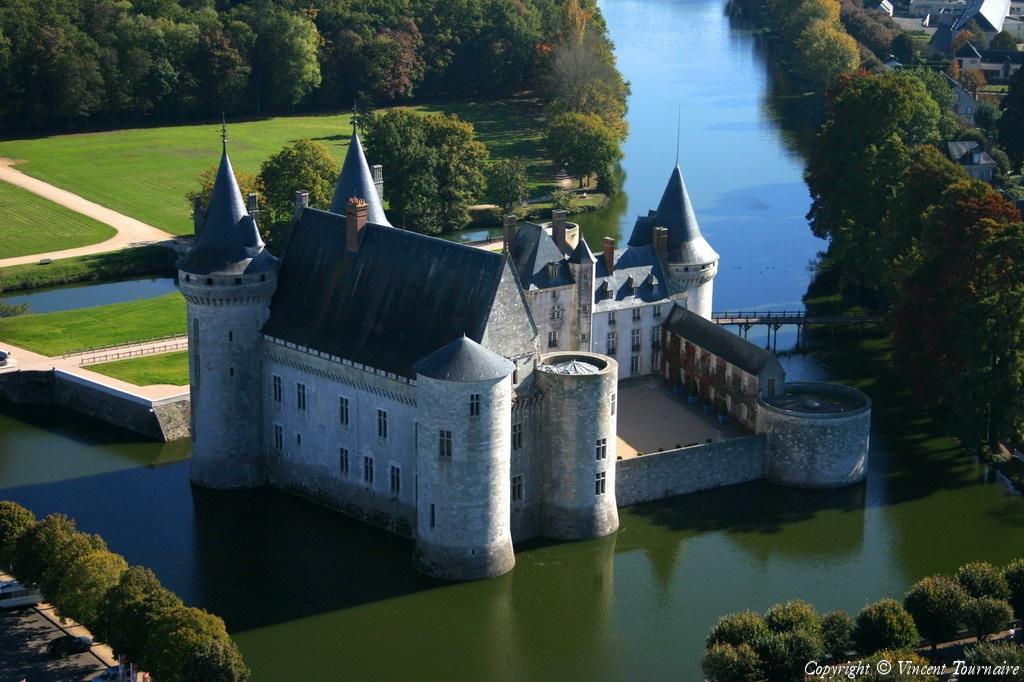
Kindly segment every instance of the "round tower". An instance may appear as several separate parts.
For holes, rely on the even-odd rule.
[[[574,352],[544,354],[534,376],[543,398],[541,461],[542,485],[542,534],[548,538],[568,540],[595,538],[610,534],[619,528],[615,491],[617,363],[609,357],[592,353]]]
[[[515,562],[511,533],[511,416],[513,363],[463,336],[415,364],[418,419],[417,446],[417,515],[415,567],[429,576],[449,580],[472,580],[496,576],[511,570]]]
[[[766,477],[773,482],[806,488],[833,488],[859,483],[866,478],[869,446],[871,406],[870,399],[859,390],[837,384],[814,382],[786,383],[783,390],[773,396],[763,396],[758,401],[756,432],[766,434],[765,463]]]
[[[267,483],[261,428],[262,377],[261,373],[260,330],[269,315],[269,305],[276,286],[277,259],[266,251],[254,218],[244,204],[226,150],[226,140],[209,205],[204,211],[197,201],[195,221],[197,229],[195,243],[178,264],[180,290],[187,302],[192,448],[190,479],[199,486],[222,489],[258,487]],[[255,212],[254,195],[250,207]]]

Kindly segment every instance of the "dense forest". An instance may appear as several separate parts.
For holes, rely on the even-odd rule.
[[[610,83],[609,98],[624,101],[625,86],[611,62],[611,48],[595,0],[212,0],[7,0],[0,7],[0,129],[5,133],[122,126],[227,115],[250,115],[350,107],[354,100],[388,103],[416,97],[450,96],[455,97],[500,96],[526,89],[554,93],[568,89],[581,71],[593,76],[603,70]],[[572,38],[574,16],[599,31],[588,31],[587,46]]]

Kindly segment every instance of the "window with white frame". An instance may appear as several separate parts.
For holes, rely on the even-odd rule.
[[[296,388],[297,409],[303,412],[306,408],[306,386],[301,383],[297,383]]]
[[[607,474],[604,470],[595,474],[595,494],[597,497],[606,493],[606,482]]]
[[[601,438],[596,441],[596,460],[602,460],[607,459],[607,438]]]
[[[642,318],[642,308],[633,308],[632,313],[632,321],[640,321]]]
[[[453,441],[451,430],[439,430],[439,457],[451,459],[452,455]]]
[[[471,394],[470,399],[469,411],[471,417],[476,417],[480,416],[481,398],[481,394]]]
[[[615,355],[617,348],[617,339],[616,332],[608,332],[607,337],[607,342],[606,347],[608,355]]]
[[[550,314],[550,320],[555,321],[562,320],[564,313],[564,306],[559,305],[552,307]]]
[[[349,424],[349,399],[346,397],[339,397],[339,424],[346,428]]]
[[[608,313],[608,325],[611,326],[615,326],[616,324],[616,311],[612,311]]]
[[[388,413],[382,409],[377,409],[377,434],[379,439],[387,439],[388,435]]]
[[[654,306],[652,311],[654,319],[662,319],[662,308],[659,304],[658,306]]]
[[[558,336],[557,331],[550,331],[548,334],[548,346],[549,348],[558,346]]]
[[[641,348],[641,329],[632,329],[631,332],[631,348],[633,352],[639,352]]]
[[[639,373],[640,361],[640,356],[635,354],[631,356],[631,373],[635,374]]]

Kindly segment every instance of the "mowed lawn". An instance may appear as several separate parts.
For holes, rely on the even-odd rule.
[[[180,385],[187,385],[189,381],[188,366],[188,351],[183,351],[135,358],[88,366],[87,369],[140,386],[159,384]]]
[[[124,344],[186,333],[186,302],[177,291],[163,296],[140,300],[73,310],[0,319],[0,347],[5,342],[43,355],[54,356],[73,351]]]
[[[15,186],[0,181],[0,259],[84,246],[104,241],[116,235],[114,229],[102,223],[81,215]]]
[[[220,151],[220,123],[53,136],[35,139],[0,142],[0,156],[15,159],[19,170],[176,235],[191,234],[192,227],[186,194],[197,186],[197,177],[206,169],[216,165]],[[421,106],[415,110],[454,113],[476,125],[479,139],[487,145],[494,158],[517,157],[527,163],[534,186],[552,181],[553,172],[543,150],[542,109],[536,101],[520,100]],[[324,143],[339,163],[343,158],[351,132],[350,113],[334,115],[282,117],[246,122],[228,122],[229,149],[236,172],[255,173],[267,157],[299,139],[308,138]]]

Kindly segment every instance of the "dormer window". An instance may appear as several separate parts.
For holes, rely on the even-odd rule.
[[[549,279],[557,279],[558,275],[558,263],[552,262],[547,264],[548,274]]]

